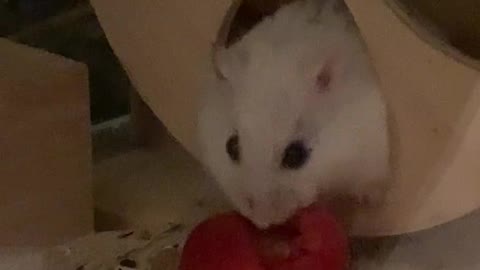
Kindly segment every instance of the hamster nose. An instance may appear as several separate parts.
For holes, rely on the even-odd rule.
[[[280,205],[265,205],[260,202],[255,202],[255,200],[251,200],[247,205],[248,209],[247,212],[248,212],[247,216],[259,229],[264,229],[276,224],[281,224],[287,220],[290,217],[292,208],[290,207],[283,207]]]
[[[265,210],[261,203],[257,203],[253,197],[248,196],[244,197],[244,206],[243,211],[241,211],[248,219],[258,227],[261,228],[266,228],[271,225],[270,224],[270,217]]]

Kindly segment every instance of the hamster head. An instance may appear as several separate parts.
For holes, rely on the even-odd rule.
[[[384,105],[376,84],[376,80],[362,46],[356,35],[340,15],[314,20],[300,12],[302,6],[297,4],[292,7],[280,10],[275,17],[265,20],[232,47],[216,50],[215,63],[220,75],[208,89],[199,119],[200,140],[203,152],[203,161],[238,210],[261,228],[287,220],[298,209],[314,202],[322,193],[343,188],[353,192],[360,190],[366,185],[384,178],[388,171],[388,148]]]

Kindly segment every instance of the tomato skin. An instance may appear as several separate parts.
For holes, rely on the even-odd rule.
[[[213,217],[199,224],[191,233],[184,247],[180,264],[180,270],[265,270],[260,264],[255,248],[255,227],[241,216],[235,213],[228,213]]]
[[[345,270],[348,266],[349,255],[348,239],[342,227],[337,221],[333,215],[328,212],[326,208],[316,206],[307,208],[301,210],[287,222],[283,225],[260,232],[256,227],[240,214],[233,212],[222,214],[212,217],[201,223],[191,232],[183,250],[179,270],[325,270]]]

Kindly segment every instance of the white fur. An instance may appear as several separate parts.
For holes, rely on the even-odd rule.
[[[378,90],[376,79],[353,21],[342,2],[332,1],[311,0],[296,2],[281,9],[271,18],[267,18],[231,47],[219,51],[217,57],[218,68],[226,79],[217,79],[214,85],[208,89],[199,119],[200,141],[203,148],[203,160],[223,189],[238,209],[260,227],[282,222],[298,209],[314,202],[322,191],[341,190],[361,196],[372,191],[372,183],[377,183],[386,178],[388,171],[388,147],[385,106]],[[288,144],[294,139],[303,139],[312,150],[308,163],[300,170],[287,170],[280,167],[283,153]],[[226,151],[226,141],[236,130],[240,136],[241,160],[239,164],[232,163]],[[333,79],[329,90],[324,92],[318,91],[315,78],[327,63],[331,63]],[[249,207],[248,199],[253,201],[254,207]]]

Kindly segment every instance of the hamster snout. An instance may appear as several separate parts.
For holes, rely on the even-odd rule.
[[[261,195],[256,197],[250,196],[245,196],[242,203],[240,203],[240,212],[254,223],[258,227],[264,229],[272,225],[276,225],[282,223],[294,214],[295,210],[300,207],[299,203],[295,199],[295,195],[284,192],[275,192],[269,194]]]

